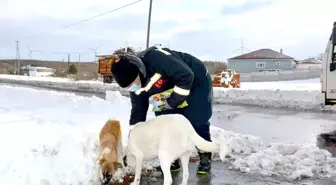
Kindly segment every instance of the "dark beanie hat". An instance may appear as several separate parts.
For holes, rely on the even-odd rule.
[[[129,59],[125,58],[126,57],[121,57],[119,61],[112,64],[111,71],[114,78],[117,83],[123,88],[124,88],[130,85],[136,78],[139,73],[139,71],[138,67],[134,64],[130,63]]]

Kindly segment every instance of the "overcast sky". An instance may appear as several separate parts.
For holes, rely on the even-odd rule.
[[[204,60],[219,60],[224,61],[228,58],[242,54],[240,49],[243,36],[244,39],[244,53],[266,47],[278,51],[282,48],[284,53],[298,59],[303,59],[324,52],[326,43],[330,36],[333,22],[336,21],[335,10],[336,0],[153,0],[151,35],[151,44],[161,44],[172,49],[188,52]],[[113,9],[134,1],[130,0],[117,1],[113,0],[0,0],[0,46],[0,58],[15,58],[15,40],[19,40],[21,58],[30,58],[27,46],[32,50],[40,50],[32,53],[33,59],[67,60],[66,54],[55,52],[72,52],[70,60],[75,61],[80,57],[74,52],[81,52],[81,60],[91,61],[95,58],[93,51],[89,49],[102,45],[97,51],[106,54],[127,44],[136,48],[145,48],[148,10],[149,0],[142,0],[141,2],[98,18],[61,30],[41,35],[39,33],[59,28]],[[38,36],[25,39],[23,38],[34,34]]]

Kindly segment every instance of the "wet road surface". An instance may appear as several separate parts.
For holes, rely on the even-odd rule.
[[[316,143],[316,136],[321,133],[328,132],[336,130],[336,114],[328,113],[299,112],[290,110],[249,107],[226,105],[214,105],[214,113],[212,119],[212,125],[220,127],[226,130],[231,130],[238,133],[256,135],[262,137],[266,143],[275,142],[281,142],[301,144],[312,144]]]
[[[312,180],[290,181],[284,179],[273,177],[269,177],[257,175],[240,173],[232,170],[228,170],[229,165],[217,162],[213,162],[212,165],[212,174],[206,176],[202,175],[202,176],[196,174],[197,164],[193,163],[189,163],[189,176],[188,185],[331,185],[336,184],[336,181],[328,180]],[[162,177],[156,178],[153,180],[144,176],[140,185],[162,185],[163,181]],[[173,175],[173,185],[179,185],[182,181],[182,171]]]
[[[265,143],[278,142],[282,142],[302,144],[315,144],[317,135],[321,133],[328,132],[336,130],[336,114],[324,113],[299,112],[295,111],[280,109],[270,109],[255,107],[224,105],[215,105],[213,117],[211,119],[211,124],[227,130],[231,130],[238,133],[255,135],[263,138]],[[301,185],[331,185],[336,183],[331,180],[316,180],[309,179],[298,181],[290,181],[275,177],[268,177],[257,175],[243,173],[227,169],[229,165],[218,162],[212,162],[212,174],[208,176],[198,176],[196,173],[197,163],[190,163],[189,168],[189,185],[208,185],[212,184],[229,185]],[[141,183],[143,185],[147,184],[156,185],[162,184],[162,177],[156,177],[155,181],[145,178]],[[174,175],[174,185],[180,184],[182,179],[182,172]],[[73,92],[81,96],[93,96],[93,93],[83,93]],[[94,94],[96,96],[105,99],[105,94]],[[13,86],[23,86],[21,85],[10,85]],[[39,89],[36,86],[31,88]]]

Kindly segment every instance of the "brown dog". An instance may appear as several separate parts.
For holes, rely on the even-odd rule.
[[[103,184],[108,184],[111,180],[113,175],[116,171],[118,169],[119,163],[124,169],[123,159],[122,138],[122,134],[120,125],[120,121],[116,120],[108,120],[103,127],[100,132],[99,137],[100,148],[99,161],[100,168],[103,178]]]

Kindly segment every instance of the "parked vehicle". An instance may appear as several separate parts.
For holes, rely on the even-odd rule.
[[[113,55],[99,55],[98,58],[98,74],[102,75],[103,77],[103,82],[106,83],[112,83],[113,81],[113,76],[111,72],[111,67],[113,63],[116,59],[117,58]]]
[[[214,87],[235,88],[240,88],[240,74],[235,71],[236,70],[230,69],[226,69],[228,70],[223,70],[218,72],[216,76],[214,77],[213,81],[213,85]]]
[[[336,104],[336,22],[334,22],[332,30],[331,35],[327,44],[322,61],[322,71],[320,80],[321,82],[321,90],[324,95],[324,101],[325,105],[332,105]]]

